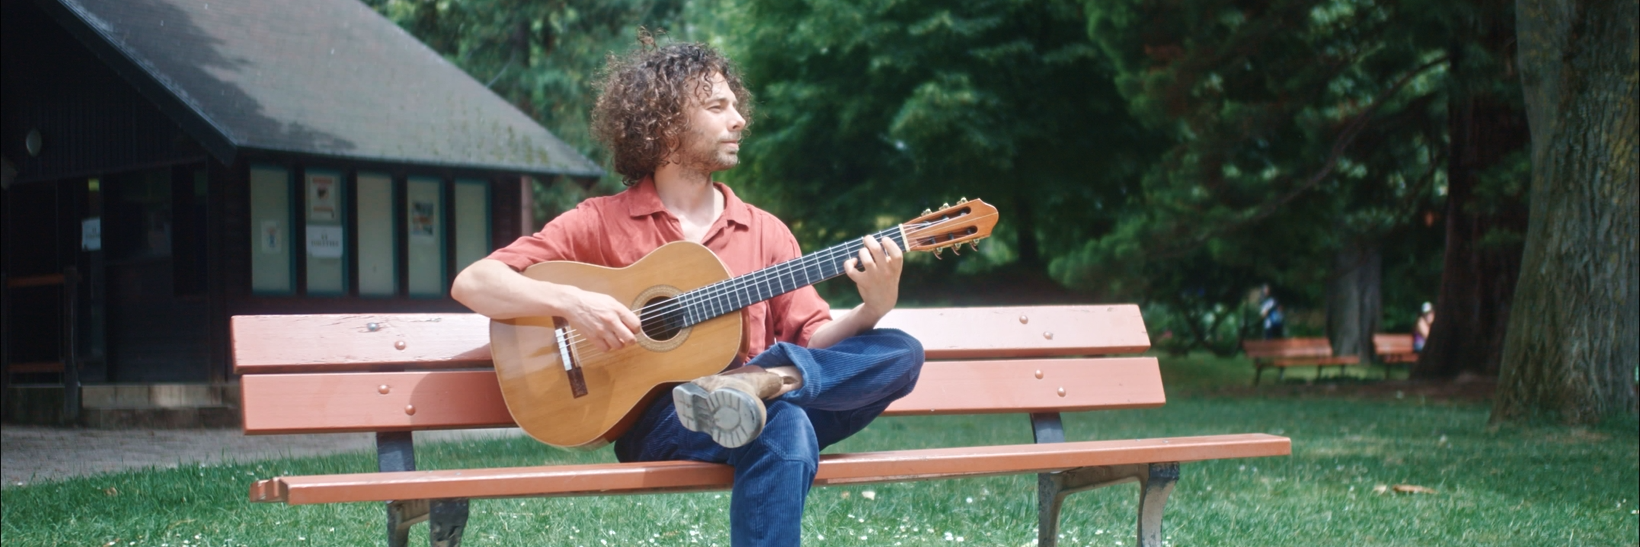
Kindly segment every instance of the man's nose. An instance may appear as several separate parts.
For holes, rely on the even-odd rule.
[[[746,121],[736,108],[731,107],[730,110],[731,119],[728,128],[732,131],[738,131],[742,129],[746,126]]]

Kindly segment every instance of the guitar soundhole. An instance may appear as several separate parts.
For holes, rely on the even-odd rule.
[[[643,308],[656,311],[644,313],[642,320],[642,330],[647,337],[656,341],[667,341],[677,336],[682,329],[683,315],[681,311],[662,311],[666,308],[662,305],[672,298],[663,296],[654,298],[645,302]]]

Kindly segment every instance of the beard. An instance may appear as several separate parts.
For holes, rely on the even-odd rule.
[[[739,161],[738,153],[722,150],[720,139],[691,127],[687,129],[683,137],[684,146],[677,151],[677,163],[688,170],[709,173],[728,170],[738,165]]]

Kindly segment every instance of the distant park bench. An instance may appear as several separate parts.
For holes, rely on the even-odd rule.
[[[251,485],[250,501],[301,504],[385,501],[389,547],[405,546],[410,525],[426,520],[434,546],[457,545],[467,522],[469,499],[609,495],[725,490],[732,486],[733,470],[727,465],[681,461],[475,469],[416,470],[413,430],[514,427],[490,363],[488,320],[475,314],[391,315],[237,316],[232,321],[233,354],[241,385],[245,434],[375,432],[379,473],[275,477]],[[1161,407],[1166,400],[1156,358],[1128,355],[1148,350],[1149,340],[1136,305],[896,309],[879,324],[908,332],[923,342],[928,359],[913,393],[891,405],[885,416],[999,413],[1028,413],[1036,444],[992,445],[822,455],[815,485],[858,484],[1038,473],[1039,547],[1055,545],[1061,503],[1071,493],[1128,482],[1139,483],[1137,545],[1160,547],[1163,507],[1179,475],[1179,462],[1289,455],[1289,438],[1257,433],[1166,438],[1066,441],[1060,412]]]
[[[1408,366],[1417,362],[1419,355],[1414,349],[1413,334],[1401,334],[1379,333],[1373,336],[1376,359],[1385,366],[1385,379],[1389,376],[1390,368],[1394,366]]]
[[[1318,338],[1286,338],[1266,340],[1243,340],[1243,350],[1255,364],[1255,377],[1253,385],[1258,385],[1264,368],[1278,368],[1278,382],[1283,378],[1286,368],[1297,366],[1316,366],[1318,380],[1321,376],[1323,367],[1330,366],[1340,367],[1359,364],[1360,358],[1356,355],[1334,356],[1329,339]]]

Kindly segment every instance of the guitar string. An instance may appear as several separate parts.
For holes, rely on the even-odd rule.
[[[766,285],[770,281],[783,275],[790,277],[800,266],[806,272],[812,266],[822,266],[827,262],[811,265],[806,263],[812,258],[821,258],[821,253],[825,253],[824,258],[833,263],[838,257],[854,255],[865,246],[857,241],[851,241],[832,246],[820,252],[783,263],[748,275],[721,281],[684,294],[696,293],[704,289],[706,292],[696,295],[692,301],[686,303],[680,298],[670,299],[663,303],[641,308],[640,323],[645,327],[652,326],[652,320],[667,318],[666,314],[676,310],[680,306],[685,308],[711,301],[731,292],[739,292],[758,284]],[[909,231],[915,231],[917,235],[909,238],[915,240],[924,236],[932,227],[957,219],[950,218],[932,222],[925,222]],[[571,335],[569,342],[578,349],[589,340],[571,327],[565,332]],[[893,236],[898,230],[889,228],[872,235]],[[588,357],[604,352],[594,346],[595,351],[585,353]],[[729,303],[739,309],[746,306]],[[903,240],[908,234],[901,234]],[[804,285],[812,285],[814,281]]]
[[[821,256],[821,252],[783,263],[764,271],[771,272],[757,279],[753,279],[759,272],[750,273],[742,283],[735,283],[738,278],[731,278],[705,287],[708,291],[697,296],[695,301],[685,304],[674,298],[660,304],[641,308],[640,323],[646,325],[650,323],[644,319],[653,320],[680,307],[686,307],[699,304],[738,290],[737,285],[749,285],[755,283],[763,283],[782,274],[788,275],[796,271],[797,263]],[[582,356],[579,360],[582,365],[592,364],[607,353],[576,329],[571,327],[565,329],[565,340]],[[962,217],[952,217],[920,224],[904,232],[902,237],[913,241],[928,236],[928,232],[945,223],[952,222]],[[839,257],[854,255],[864,246],[855,240],[832,246],[823,251],[826,259],[833,262]],[[893,235],[894,227],[873,235],[886,234]],[[810,265],[804,264],[805,271]]]

